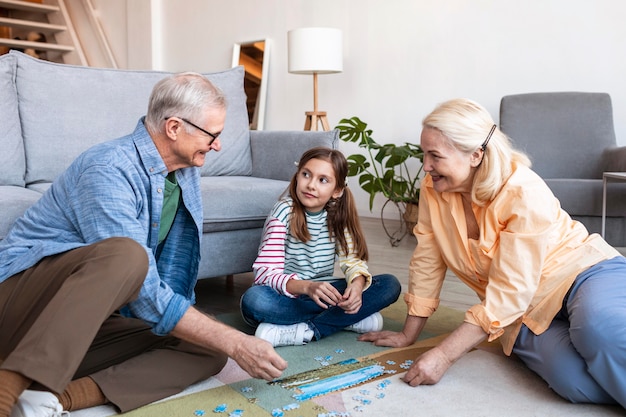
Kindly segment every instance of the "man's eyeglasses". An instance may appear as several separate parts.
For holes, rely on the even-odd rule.
[[[184,118],[178,117],[179,119],[197,129],[204,133],[212,138],[210,142],[209,141],[209,146],[220,136],[221,132],[215,133],[215,134],[208,131],[195,124],[188,120]],[[169,119],[170,118],[174,116],[169,116],[171,117],[166,117],[165,120]]]

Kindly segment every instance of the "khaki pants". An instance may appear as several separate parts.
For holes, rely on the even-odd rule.
[[[123,317],[116,313],[118,309],[137,297],[148,268],[147,256],[144,249],[133,240],[125,238],[111,238],[95,244],[45,258],[31,268],[8,279],[0,284],[0,368],[17,372],[59,394],[72,379],[89,376],[97,383],[107,398],[124,412],[177,393],[194,383],[210,377],[222,369],[228,359],[225,355],[199,347],[172,337],[155,336],[142,321]]]

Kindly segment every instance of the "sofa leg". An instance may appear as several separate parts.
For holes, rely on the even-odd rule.
[[[233,290],[234,288],[234,275],[232,274],[226,276],[226,286],[227,290]]]

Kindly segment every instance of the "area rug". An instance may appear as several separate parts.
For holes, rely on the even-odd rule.
[[[304,382],[295,388],[253,379],[230,359],[222,372],[178,395],[124,414],[123,417],[188,417],[201,416],[232,417],[270,417],[443,416],[500,416],[504,411],[507,416],[549,416],[553,417],[592,416],[624,416],[624,410],[618,407],[570,404],[553,393],[542,380],[515,359],[506,357],[500,352],[499,345],[486,343],[463,357],[450,369],[439,383],[433,386],[410,387],[400,379],[413,359],[425,350],[435,345],[462,321],[464,313],[442,307],[429,320],[420,340],[410,347],[398,349],[378,348],[369,343],[357,342],[355,333],[341,332],[323,340],[296,347],[280,347],[276,350],[288,361],[289,366],[282,378],[314,379],[308,371],[322,374],[329,369],[339,369],[343,363],[356,367],[360,374],[364,368],[376,373],[366,376],[365,381],[341,390],[332,390],[320,396],[319,384]],[[386,330],[400,330],[406,314],[404,303],[400,301],[383,311]],[[116,415],[112,407],[104,406],[72,413],[72,417],[100,417]],[[234,316],[221,318],[237,327],[243,324]],[[331,389],[336,377],[323,375],[322,382],[331,381]],[[340,377],[347,375],[354,379],[353,372],[340,372]],[[309,386],[310,391],[300,389]]]
[[[230,360],[222,371],[214,377],[190,387],[178,395],[121,415],[129,417],[160,416],[193,416],[196,411],[212,414],[216,406],[227,403],[229,411],[220,416],[227,416],[235,410],[242,409],[246,412],[245,416],[271,416],[271,411],[278,407],[287,405],[287,401],[294,403],[290,393],[279,387],[267,385],[264,381],[251,379],[234,361]],[[277,348],[278,353],[288,361],[289,365],[283,376],[288,376],[348,359],[361,358],[388,350],[368,343],[358,342],[356,333],[344,331],[304,346],[287,346]],[[420,338],[427,339],[450,331],[460,324],[463,318],[463,313],[452,309],[441,307],[429,321]],[[406,306],[402,299],[382,311],[384,319],[384,329],[397,331],[401,330],[406,314]],[[72,417],[106,417],[117,414],[112,406],[102,406],[73,412]],[[219,315],[218,319],[249,334],[253,333],[253,329],[243,322],[240,314],[232,313]],[[305,404],[300,404],[299,414],[291,412],[290,416],[317,416],[320,412],[317,404],[312,404],[310,413],[304,415]],[[249,398],[256,398],[256,402],[251,402]],[[207,400],[207,396],[218,400]],[[246,405],[243,409],[234,407]],[[229,402],[224,401],[228,396]],[[253,392],[257,397],[252,397]]]

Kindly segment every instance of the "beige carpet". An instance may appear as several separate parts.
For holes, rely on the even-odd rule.
[[[501,352],[498,344],[485,344],[465,356],[454,365],[436,386],[411,387],[400,380],[403,372],[397,365],[416,357],[420,351],[435,344],[462,321],[464,313],[441,307],[429,321],[425,331],[429,337],[408,348],[398,349],[381,349],[355,340],[354,333],[342,332],[329,338],[300,347],[282,347],[277,350],[290,361],[287,375],[321,367],[317,361],[320,355],[333,355],[332,363],[364,353],[367,358],[376,358],[384,367],[400,370],[394,374],[388,374],[352,388],[300,402],[293,400],[291,391],[250,378],[232,361],[215,377],[194,386],[179,395],[125,414],[125,417],[165,416],[170,417],[218,416],[269,417],[274,409],[277,416],[291,417],[370,416],[501,416],[548,416],[552,417],[601,416],[625,416],[626,412],[618,407],[570,404],[552,392],[543,381],[514,358],[507,358]],[[400,301],[384,311],[386,329],[400,330],[406,313],[404,302]],[[72,413],[72,417],[102,417],[116,414],[112,407],[104,406]],[[222,414],[215,411],[221,404],[228,408]],[[229,414],[240,409],[242,414]]]
[[[388,384],[382,390],[378,381],[341,392],[341,403],[354,416],[426,416],[430,417],[457,416],[469,417],[505,415],[509,417],[535,416],[562,417],[625,416],[625,411],[619,407],[611,407],[568,403],[552,392],[538,376],[530,371],[521,363],[501,355],[496,355],[487,351],[475,350],[462,357],[444,376],[438,384],[431,386],[410,387],[400,379],[402,375],[398,374],[388,378]]]

